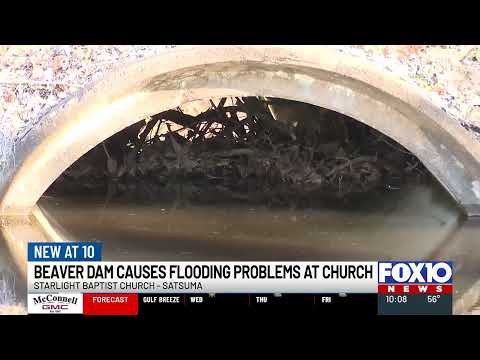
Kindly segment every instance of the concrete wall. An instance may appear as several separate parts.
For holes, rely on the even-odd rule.
[[[124,98],[121,87],[131,94],[138,94],[128,100],[137,101],[151,93],[150,112],[168,103],[179,105],[185,101],[213,93],[193,90],[203,86],[221,91],[235,89],[245,93],[263,94],[300,100],[327,107],[354,117],[382,131],[400,142],[430,164],[430,169],[457,199],[461,197],[464,204],[470,197],[457,182],[469,181],[468,194],[472,193],[471,184],[478,184],[477,159],[479,149],[472,133],[461,132],[461,124],[475,130],[478,95],[475,87],[478,80],[477,47],[369,47],[341,46],[331,50],[320,47],[294,47],[283,50],[277,47],[269,50],[258,47],[219,47],[186,49],[188,61],[179,55],[167,56],[169,47],[157,46],[102,47],[98,46],[52,46],[48,47],[4,47],[0,74],[3,103],[0,126],[0,143],[4,145],[1,154],[3,168],[18,169],[10,155],[20,145],[25,147],[15,152],[17,161],[28,155],[23,139],[31,137],[33,142],[42,141],[52,131],[59,131],[71,121],[91,128],[91,112],[101,104],[112,107],[112,100]],[[75,102],[85,102],[84,107],[76,112],[63,111],[60,117],[42,117],[50,107],[60,103],[76,90],[80,91],[68,109],[75,109]],[[82,88],[114,67],[122,69],[122,63],[133,63],[133,72],[115,71],[99,86]],[[81,152],[78,146],[70,154],[60,140],[54,137],[48,141],[58,142],[57,157],[74,160],[73,152]],[[225,68],[220,64],[210,72],[200,67],[192,72],[188,67],[208,63],[214,61],[234,61]],[[117,120],[127,115],[121,112],[109,126],[108,131],[120,130],[121,121],[126,123],[135,119]],[[137,66],[139,60],[145,57],[156,60]],[[73,114],[89,115],[88,119],[72,119]],[[96,145],[86,138],[82,149]],[[156,66],[158,73],[149,73],[148,66]],[[265,65],[249,67],[248,61]],[[32,143],[28,144],[28,153],[33,152]],[[37,183],[22,188],[31,190]],[[176,75],[167,72],[176,70],[181,72]],[[46,159],[40,155],[29,159]],[[24,190],[15,192],[15,199]],[[37,162],[31,165],[36,168],[41,165]],[[49,130],[39,129],[40,125]],[[32,133],[43,134],[36,137]]]

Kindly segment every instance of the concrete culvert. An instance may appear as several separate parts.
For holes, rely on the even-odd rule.
[[[227,46],[176,50],[121,68],[72,97],[63,105],[55,108],[38,121],[26,135],[15,144],[14,160],[8,164],[0,183],[0,212],[5,215],[29,214],[39,198],[63,171],[91,149],[121,130],[136,123],[140,120],[179,106],[193,100],[227,96],[237,97],[256,96],[282,98],[315,105],[338,112],[364,123],[397,142],[417,157],[457,202],[468,215],[479,214],[480,196],[480,150],[477,142],[442,111],[427,101],[413,88],[389,74],[376,70],[359,60],[334,50],[321,48],[256,46],[240,47]]]

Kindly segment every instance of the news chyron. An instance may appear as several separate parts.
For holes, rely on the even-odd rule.
[[[98,242],[82,242],[78,243],[28,243],[28,314],[36,315],[74,314],[84,316],[119,315],[141,317],[157,316],[174,311],[232,310],[263,311],[274,309],[295,308],[332,315],[336,314],[397,315],[452,315],[453,273],[453,263],[448,261],[392,261],[264,262],[178,262],[161,261],[157,262],[119,262],[102,260],[102,244]]]

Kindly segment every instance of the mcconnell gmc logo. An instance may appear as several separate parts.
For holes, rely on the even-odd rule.
[[[79,314],[83,313],[83,294],[28,294],[28,312],[32,314],[53,314],[57,313],[70,314]]]

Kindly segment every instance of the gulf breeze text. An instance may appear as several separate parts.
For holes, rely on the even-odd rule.
[[[97,291],[126,291],[135,290],[139,292],[159,290],[167,291],[188,290],[195,291],[212,290],[204,282],[226,280],[233,283],[237,280],[250,281],[264,280],[269,282],[279,280],[321,281],[330,280],[361,280],[376,281],[376,268],[374,264],[359,263],[355,264],[234,264],[159,264],[93,263],[87,264],[29,263],[34,268],[29,270],[29,288],[35,291],[58,291],[62,290]]]

